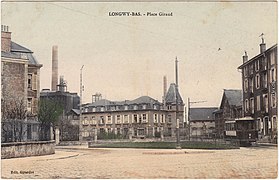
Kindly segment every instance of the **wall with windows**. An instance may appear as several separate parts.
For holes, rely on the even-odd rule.
[[[191,137],[201,137],[199,136],[207,137],[211,137],[213,136],[213,132],[215,132],[215,122],[214,120],[210,121],[201,120],[199,121],[191,121],[190,124],[190,131]]]
[[[166,112],[162,111],[153,111],[150,110],[146,111],[138,111],[104,112],[105,113],[97,112],[93,112],[83,113],[81,123],[81,134],[85,139],[90,137],[94,137],[96,130],[98,134],[99,133],[112,133],[119,134],[127,136],[129,132],[134,136],[155,136],[155,131],[162,131],[166,125]]]
[[[40,91],[39,93],[40,87],[40,67],[34,66],[29,66],[28,69],[27,87],[27,106],[29,114],[29,115],[33,116],[37,115],[38,111],[38,103],[40,96]]]
[[[243,88],[243,96],[244,116],[250,116],[254,118],[257,122],[257,127],[259,134],[263,136],[268,135],[272,135],[277,134],[277,126],[273,122],[273,118],[276,122],[277,110],[277,44],[259,55],[244,63],[241,68],[243,73],[242,72]]]

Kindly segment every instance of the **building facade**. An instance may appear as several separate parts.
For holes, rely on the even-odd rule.
[[[210,107],[202,108],[190,108],[189,113],[190,132],[190,135],[192,138],[199,137],[209,138],[213,137],[213,133],[215,132],[215,122],[213,114],[213,112],[217,110],[219,108],[215,107],[209,108]]]
[[[80,100],[78,95],[77,94],[77,93],[66,92],[60,91],[51,91],[48,89],[43,89],[40,93],[40,99],[50,99],[54,100],[60,104],[62,106],[63,110],[63,115],[65,115],[73,109],[78,109],[79,104]]]
[[[242,90],[228,89],[224,89],[222,97],[221,102],[219,109],[218,109],[213,112],[215,121],[215,129],[216,137],[221,138],[225,137],[224,136],[225,121],[229,121],[234,120],[234,119],[243,117],[242,104],[243,100],[242,99]]]
[[[24,134],[24,139],[37,139],[38,126],[37,122],[38,104],[39,97],[40,79],[40,69],[42,65],[38,63],[38,62],[34,56],[32,51],[12,41],[11,36],[11,32],[8,31],[8,26],[1,25],[1,98],[2,122],[14,120],[18,120],[28,122],[30,123],[26,127],[22,128],[27,131],[26,136]],[[3,131],[8,133],[9,130],[6,131],[2,129]]]
[[[169,89],[165,96],[165,105],[162,103],[148,96],[143,96],[134,100],[116,101],[111,101],[103,99],[87,104],[83,105],[82,110],[82,115],[80,123],[80,140],[83,141],[92,140],[94,136],[106,133],[111,134],[121,135],[122,138],[129,138],[129,136],[137,138],[161,137],[161,135],[166,136],[175,137],[177,123],[177,119],[179,119],[180,127],[183,127],[183,116],[184,104],[175,84],[171,84]],[[176,102],[178,102],[178,112],[176,117]]]
[[[265,138],[271,141],[277,141],[277,44],[273,46],[266,50],[266,44],[264,43],[264,39],[262,39],[262,43],[260,45],[260,53],[254,57],[248,60],[247,52],[243,57],[243,64],[237,68],[242,70],[242,77],[243,97],[244,117],[252,117],[256,122],[256,126],[258,130],[259,139],[263,139]]]

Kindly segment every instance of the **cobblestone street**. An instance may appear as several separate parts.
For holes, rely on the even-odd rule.
[[[116,178],[206,178],[277,178],[277,147],[257,147],[241,148],[237,150],[192,150],[188,149],[180,150],[166,150],[144,149],[88,149],[84,146],[72,146],[70,147],[57,147],[55,155],[51,155],[43,156],[1,160],[2,164],[2,178],[22,178],[26,179],[33,178]]]

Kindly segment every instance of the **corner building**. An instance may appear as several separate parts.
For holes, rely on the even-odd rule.
[[[277,44],[273,46],[266,50],[266,46],[263,39],[260,45],[260,54],[257,55],[249,60],[246,51],[243,57],[243,64],[237,68],[242,70],[243,104],[244,117],[252,117],[256,122],[256,127],[258,130],[258,136],[260,141],[273,142],[277,142],[277,93],[278,95],[277,88]]]

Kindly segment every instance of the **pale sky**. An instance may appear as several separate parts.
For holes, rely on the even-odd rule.
[[[236,69],[242,62],[242,58],[245,49],[250,59],[259,53],[260,34],[263,33],[268,48],[277,43],[277,2],[224,2],[146,3],[95,3],[90,2],[68,3],[40,2],[34,3],[2,2],[2,24],[7,25],[12,33],[12,40],[32,50],[39,63],[43,64],[41,71],[41,89],[51,87],[51,50],[53,45],[58,45],[59,69],[59,75],[63,75],[67,82],[69,91],[79,93],[79,81],[80,69],[83,64],[83,80],[85,88],[83,95],[83,103],[91,102],[91,95],[100,92],[104,98],[111,100],[131,100],[143,95],[147,95],[161,101],[163,90],[163,76],[167,75],[168,85],[175,81],[174,63],[176,55],[179,61],[179,89],[185,103],[188,96],[193,101],[208,101],[204,103],[198,104],[194,106],[219,106],[223,89],[241,89],[241,73]],[[152,12],[173,12],[173,17],[149,17],[145,16],[137,17],[110,17],[107,13],[120,11],[139,12],[143,13]]]

